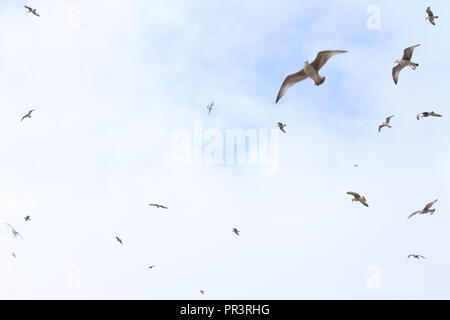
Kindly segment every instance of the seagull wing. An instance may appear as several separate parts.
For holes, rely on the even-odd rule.
[[[386,118],[386,124],[389,124],[390,123],[390,119],[396,116],[393,115],[391,116]]]
[[[378,126],[380,127],[378,129],[380,133],[381,131],[381,129],[386,125],[383,124]]]
[[[438,199],[434,200],[435,201],[429,203],[425,206],[424,211],[426,211],[430,209],[431,209],[431,207],[439,200]]]
[[[30,7],[25,5],[24,7],[30,11],[34,10]]]
[[[276,103],[280,100],[289,88],[295,84],[307,78],[307,77],[303,69],[302,70],[296,73],[290,75],[286,77],[280,88],[276,99]]]
[[[351,195],[357,198],[360,198],[360,195],[358,193],[349,191],[350,192],[345,193]]]
[[[400,72],[404,67],[405,66],[403,66],[399,64],[392,69],[392,73],[393,79],[395,84],[397,85],[398,81],[398,79]]]
[[[426,11],[428,15],[430,18],[434,17],[434,15],[430,7],[428,7]]]
[[[417,120],[421,120],[420,119],[423,113],[421,113],[416,116]]]
[[[420,44],[414,46],[412,46],[405,49],[404,52],[403,59],[406,60],[410,60],[412,58],[413,52],[416,47],[420,46]]]
[[[322,68],[331,57],[337,54],[344,53],[348,52],[347,51],[339,50],[330,50],[326,51],[322,51],[318,53],[316,59],[310,64],[318,71]]]
[[[415,215],[421,212],[419,211],[421,210],[414,212],[407,218],[409,219]]]

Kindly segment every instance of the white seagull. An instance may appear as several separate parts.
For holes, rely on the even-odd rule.
[[[438,16],[434,16],[434,15],[430,7],[429,8],[428,6],[426,11],[428,15],[426,18],[426,20],[429,20],[432,25],[435,25],[435,19],[436,19],[440,18]]]
[[[391,128],[392,126],[390,124],[390,119],[394,117],[394,115],[391,116],[386,118],[385,122],[384,122],[380,125],[378,129],[379,129],[379,132],[381,132],[381,130],[384,126],[385,127]]]
[[[352,202],[359,202],[364,205],[364,206],[369,207],[369,206],[365,197],[355,192],[352,192],[350,191],[346,193],[353,196]]]
[[[404,52],[403,56],[401,60],[396,60],[395,63],[397,63],[397,67],[396,65],[392,70],[392,74],[394,82],[397,86],[399,74],[402,69],[407,66],[411,67],[414,70],[420,65],[411,61],[414,49],[419,46],[421,45],[419,43],[418,45],[412,46],[405,49]]]
[[[435,209],[431,209],[431,207],[439,200],[437,199],[432,202],[429,203],[421,210],[413,212],[408,218],[409,219],[415,215],[420,214],[428,214],[433,215],[435,211]]]
[[[23,238],[21,234],[18,231],[17,232],[13,226],[7,223],[4,224],[12,228],[11,229],[11,230],[13,234],[13,237],[16,238],[17,236],[21,236],[20,237],[23,241]]]
[[[232,232],[239,236],[240,235],[240,231],[236,228],[232,228]]]
[[[208,116],[209,116],[214,106],[214,102],[211,102],[211,103],[207,105],[208,112]]]
[[[277,122],[277,126],[282,132],[286,133],[285,129],[284,129],[286,126],[287,125],[280,122]]]
[[[332,56],[342,53],[346,53],[348,51],[338,50],[330,50],[326,51],[322,51],[318,53],[315,59],[311,64],[307,61],[304,62],[304,68],[298,72],[287,76],[281,86],[276,99],[276,103],[280,100],[289,88],[295,84],[309,77],[313,80],[316,86],[320,86],[325,81],[325,77],[321,77],[318,73],[320,70]]]

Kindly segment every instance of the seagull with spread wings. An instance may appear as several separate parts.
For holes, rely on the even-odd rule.
[[[28,13],[31,13],[39,17],[41,16],[35,11],[37,10],[28,6],[24,6],[28,11]]]
[[[120,237],[115,236],[116,241],[120,243],[122,246],[123,244],[122,239],[118,238]]]
[[[422,118],[431,117],[429,116],[434,117],[441,117],[443,116],[433,111],[429,112],[423,112],[417,115],[416,118],[418,120],[420,120]]]
[[[280,122],[277,122],[277,126],[282,132],[286,133],[285,129],[284,129],[286,126],[287,125]]]
[[[416,211],[411,214],[408,218],[409,219],[414,216],[418,214],[428,214],[433,215],[435,211],[435,209],[430,208],[439,200],[437,199],[432,202],[429,203],[421,210]]]
[[[211,103],[207,105],[208,113],[208,117],[212,111],[214,107],[214,102],[211,102]]]
[[[386,118],[385,122],[384,122],[380,125],[378,129],[379,129],[379,132],[381,132],[381,130],[384,126],[385,127],[391,128],[392,126],[390,124],[390,119],[391,119],[395,116],[393,115],[391,116]]]
[[[320,76],[319,73],[320,70],[332,56],[342,53],[346,53],[348,51],[338,50],[329,50],[327,51],[322,51],[318,53],[315,59],[311,64],[307,61],[304,62],[304,68],[298,72],[287,76],[281,86],[276,99],[276,103],[279,101],[290,87],[299,82],[308,78],[308,77],[312,79],[317,87],[324,83],[325,77]]]
[[[394,82],[397,85],[400,72],[404,67],[408,66],[412,68],[414,71],[419,65],[419,64],[412,62],[411,59],[415,48],[421,45],[419,43],[418,45],[412,46],[405,49],[404,52],[403,56],[401,60],[396,60],[395,63],[397,63],[397,67],[396,65],[392,70],[392,74]]]
[[[429,20],[432,25],[435,25],[435,19],[436,19],[440,18],[438,16],[434,16],[434,15],[430,7],[429,8],[428,6],[426,11],[428,16],[427,15],[426,20]]]
[[[31,109],[33,110],[28,111],[28,113],[21,118],[21,122],[26,118],[31,118],[31,114],[34,110],[35,112],[35,109]]]
[[[31,220],[30,216],[28,215],[26,216],[24,217],[26,218],[24,218],[26,222],[30,222]]]
[[[157,204],[149,204],[149,206],[152,206],[158,208],[167,209],[169,208],[163,205]]]
[[[353,197],[352,202],[359,202],[364,205],[364,206],[369,207],[369,206],[365,197],[355,192],[350,191],[346,193],[349,195],[352,195]]]
[[[419,260],[420,259],[426,259],[424,256],[415,254],[410,254],[409,256],[408,254],[408,259],[412,257]]]
[[[16,230],[15,229],[13,226],[7,223],[4,224],[12,228],[11,229],[11,230],[13,234],[13,237],[16,238],[17,236],[21,236],[20,237],[23,241],[23,238],[21,234]]]
[[[240,235],[240,231],[236,228],[232,228],[232,232],[239,236]]]

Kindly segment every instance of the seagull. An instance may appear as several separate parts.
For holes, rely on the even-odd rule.
[[[123,245],[122,239],[118,238],[120,237],[115,236],[116,240],[122,245]]]
[[[37,16],[40,17],[40,16],[36,11],[36,9],[34,9],[28,6],[24,6],[27,10],[28,8],[28,13],[32,13]]]
[[[31,109],[33,110],[28,111],[28,113],[21,118],[21,122],[26,118],[31,118],[31,114],[34,110],[35,112],[35,109]]]
[[[405,49],[404,52],[403,56],[401,60],[396,60],[395,63],[397,63],[397,67],[396,65],[392,70],[392,74],[394,82],[397,86],[399,74],[402,69],[407,66],[409,66],[414,70],[420,65],[411,61],[414,49],[419,46],[421,45],[419,43],[418,45],[412,46]]]
[[[234,228],[232,228],[232,232],[233,232],[237,235],[239,236],[240,235],[240,231],[238,229]]]
[[[12,254],[13,259],[14,258],[16,258],[16,256],[14,252]]]
[[[358,164],[354,164],[354,167],[359,167],[359,165]]]
[[[358,193],[349,191],[347,194],[351,195],[355,198],[352,199],[352,202],[356,201],[361,203],[362,204],[367,207],[369,207],[369,204],[368,206],[367,201],[364,196],[362,196],[359,194]]]
[[[155,267],[155,265],[152,265],[147,268],[150,269],[151,269]]]
[[[169,209],[167,207],[159,204],[149,204],[149,206],[153,206],[158,208],[167,209]]]
[[[431,209],[431,207],[439,200],[437,199],[432,202],[428,203],[423,209],[412,213],[408,218],[408,219],[412,217],[417,214],[425,214],[430,213],[428,214],[433,215],[435,211],[435,209]]]
[[[15,230],[13,226],[7,223],[4,224],[6,225],[10,227],[11,227],[14,239],[15,238],[18,236],[20,236],[20,237],[23,241],[23,238],[21,234],[17,231]]]
[[[438,16],[434,16],[434,15],[430,7],[429,8],[428,6],[426,11],[428,15],[426,18],[426,20],[429,20],[432,25],[435,25],[435,19],[436,19],[440,18]]]
[[[24,217],[25,221],[31,221],[31,219],[29,215],[28,214],[25,218]]]
[[[422,119],[420,118],[431,117],[429,116],[436,117],[441,117],[443,116],[439,114],[434,112],[435,111],[430,111],[432,112],[423,112],[417,115],[416,118],[418,120]]]
[[[211,103],[207,105],[208,112],[208,116],[209,116],[214,106],[214,102],[211,102]]]
[[[204,290],[200,290],[200,292],[203,296],[205,294]]]
[[[313,80],[316,86],[320,86],[325,81],[325,77],[321,77],[318,73],[320,70],[332,56],[342,53],[346,53],[348,51],[338,50],[330,50],[326,51],[322,51],[318,53],[315,59],[311,64],[307,61],[304,62],[304,68],[298,72],[287,76],[281,86],[276,99],[276,103],[280,100],[289,88],[295,84],[309,77]]]
[[[415,254],[410,254],[409,256],[408,254],[408,260],[411,256],[412,257],[416,259],[426,259],[424,256]]]
[[[280,130],[285,133],[287,132],[283,129],[286,127],[286,126],[287,125],[280,122],[277,122],[277,125]]]
[[[385,122],[382,123],[379,127],[379,132],[381,132],[381,130],[384,126],[385,127],[391,128],[391,125],[388,123],[390,123],[390,119],[394,117],[394,114],[393,116],[387,117],[385,121]]]

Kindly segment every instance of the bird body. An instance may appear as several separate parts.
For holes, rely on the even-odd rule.
[[[236,228],[232,228],[232,232],[233,232],[237,235],[239,236],[240,235],[240,231]]]
[[[17,236],[21,236],[20,237],[23,241],[23,238],[21,234],[16,230],[15,229],[13,226],[7,223],[4,224],[12,228],[11,229],[14,239],[15,238],[17,238]]]
[[[353,196],[352,202],[359,202],[364,205],[364,206],[369,207],[369,206],[365,197],[355,192],[350,191],[346,193]]]
[[[429,8],[428,6],[426,11],[428,16],[427,15],[426,20],[429,20],[432,25],[435,25],[435,19],[436,19],[440,18],[438,16],[434,16],[434,15],[430,7]]]
[[[28,13],[31,13],[39,17],[41,16],[37,13],[37,12],[35,8],[32,8],[28,6],[24,6],[28,11]]]
[[[152,265],[147,268],[152,269],[155,267],[155,266],[156,265]]]
[[[432,215],[435,213],[435,209],[432,209],[432,206],[439,200],[437,199],[429,203],[421,210],[416,211],[411,214],[408,218],[409,219],[414,216],[418,214],[428,214]]]
[[[209,116],[214,106],[214,102],[211,102],[211,103],[207,105],[208,112],[208,116]]]
[[[403,68],[408,66],[412,68],[414,71],[419,65],[419,64],[412,62],[411,59],[415,48],[421,45],[419,43],[418,45],[412,46],[405,49],[404,52],[403,56],[401,60],[396,60],[395,63],[397,63],[397,67],[396,65],[392,70],[392,74],[394,82],[397,85],[400,72]]]
[[[31,221],[31,219],[29,215],[28,215],[23,219],[26,219],[24,220],[28,222]]]
[[[284,129],[286,126],[287,125],[280,122],[277,122],[277,125],[280,130],[285,133],[286,133],[285,129]]]
[[[287,76],[281,86],[276,99],[276,103],[280,100],[289,88],[295,84],[307,78],[311,78],[314,82],[317,87],[324,83],[325,77],[320,76],[319,73],[320,70],[332,56],[338,54],[348,52],[341,50],[329,50],[327,51],[322,51],[318,53],[314,61],[311,64],[307,61],[304,62],[304,68],[298,72]]]
[[[417,115],[416,118],[418,120],[420,120],[422,118],[431,117],[429,116],[434,117],[441,117],[443,116],[433,111],[429,112],[423,112]]]
[[[35,112],[35,109],[31,109],[33,110],[28,111],[28,113],[21,118],[21,122],[26,118],[31,118],[31,114],[34,110]]]
[[[157,208],[167,209],[169,208],[163,205],[157,204],[149,204],[149,206],[153,206]]]
[[[385,121],[386,122],[384,122],[380,125],[378,129],[379,129],[379,132],[381,132],[381,130],[384,126],[385,127],[391,128],[392,126],[390,124],[390,119],[394,117],[395,116],[389,116],[391,117],[387,117]]]
[[[119,242],[122,246],[123,244],[122,239],[118,238],[120,237],[115,236],[117,242]]]

